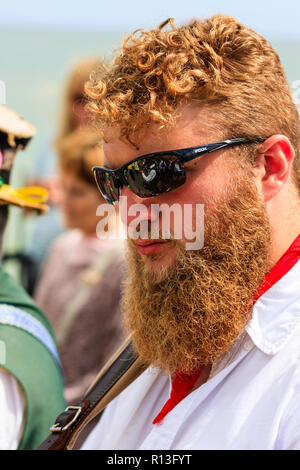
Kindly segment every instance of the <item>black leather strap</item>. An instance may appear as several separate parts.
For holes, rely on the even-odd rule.
[[[68,406],[57,418],[54,424],[50,429],[51,433],[40,445],[36,450],[63,450],[68,449],[68,445],[74,435],[82,425],[84,420],[87,425],[89,416],[100,402],[111,391],[113,387],[117,386],[118,381],[131,369],[139,358],[134,352],[131,341],[121,351],[113,362],[108,367],[104,366],[104,372],[100,373],[100,377],[88,392],[82,401],[77,406]],[[138,375],[144,370],[143,366],[137,375]]]

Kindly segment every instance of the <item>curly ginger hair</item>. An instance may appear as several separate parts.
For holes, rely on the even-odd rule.
[[[104,140],[109,140],[109,131],[116,128],[130,143],[132,134],[155,122],[163,129],[174,125],[179,104],[193,102],[211,106],[223,138],[241,137],[266,138],[275,134],[284,134],[289,138],[296,152],[293,175],[300,188],[300,128],[297,108],[293,101],[287,80],[278,55],[268,41],[248,27],[241,24],[232,16],[216,15],[201,22],[197,20],[177,28],[173,19],[168,19],[157,28],[149,31],[138,30],[123,40],[123,47],[110,66],[92,74],[86,85],[86,92],[89,98],[88,108],[94,117],[94,121]]]

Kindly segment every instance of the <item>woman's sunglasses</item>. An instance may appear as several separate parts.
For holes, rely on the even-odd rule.
[[[165,151],[144,155],[132,160],[121,167],[117,169],[110,169],[102,167],[93,167],[94,176],[98,187],[101,193],[108,203],[113,204],[118,203],[122,187],[126,186],[132,190],[136,195],[142,198],[146,198],[156,196],[173,190],[183,185],[186,180],[185,169],[184,167],[185,163],[204,155],[225,148],[245,144],[262,142],[266,139],[256,138],[258,139],[235,138],[215,143],[177,150]]]

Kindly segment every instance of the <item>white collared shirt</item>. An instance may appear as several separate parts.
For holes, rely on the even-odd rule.
[[[226,355],[214,365],[208,381],[191,393],[166,415],[162,422],[152,425],[153,420],[169,397],[170,391],[170,378],[155,371],[147,370],[108,406],[98,424],[84,443],[82,449],[105,449],[190,450],[194,449],[253,450],[275,450],[300,449],[300,260],[294,267],[279,281],[257,300],[245,332]]]

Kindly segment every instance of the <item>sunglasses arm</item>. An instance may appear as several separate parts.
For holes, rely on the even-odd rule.
[[[207,146],[189,148],[185,150],[183,157],[184,161],[187,162],[206,154],[219,150],[223,148],[232,147],[243,144],[263,142],[266,139],[254,139],[238,138],[230,139],[223,141],[206,145]]]

